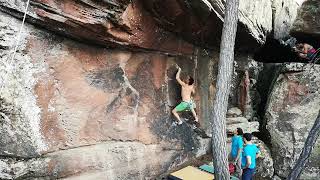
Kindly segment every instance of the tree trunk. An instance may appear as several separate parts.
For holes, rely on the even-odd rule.
[[[320,134],[320,110],[316,120],[315,121],[313,126],[310,131],[306,140],[302,151],[295,165],[291,171],[287,179],[288,180],[297,180],[301,174],[313,149]]]
[[[224,21],[220,49],[220,56],[219,61],[217,81],[216,88],[217,89],[215,98],[213,106],[212,117],[212,141],[213,161],[215,169],[215,179],[222,180],[226,180],[230,179],[227,156],[226,143],[226,125],[225,121],[228,103],[228,100],[233,70],[234,54],[234,49],[236,33],[237,29],[239,0],[227,0],[226,5]]]

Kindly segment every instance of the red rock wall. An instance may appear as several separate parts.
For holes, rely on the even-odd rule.
[[[116,0],[100,2],[89,0],[84,1],[66,0],[31,0],[26,21],[54,32],[71,38],[79,40],[85,43],[97,44],[106,47],[124,47],[137,50],[151,50],[164,52],[172,54],[192,54],[193,45],[179,38],[174,34],[159,27],[153,18],[143,7],[141,1],[137,0],[130,1],[128,0]],[[21,13],[22,15],[27,4],[11,0],[7,2],[0,2],[0,10],[16,17],[22,18]]]
[[[36,110],[20,101],[13,107],[18,112],[24,114],[18,107],[24,107],[29,108],[37,119],[39,136],[26,134],[31,119],[14,117],[8,123],[15,127],[13,122],[20,122],[16,125],[24,128],[17,142],[13,142],[12,146],[5,143],[5,139],[1,140],[3,152],[10,153],[12,157],[21,156],[28,159],[20,161],[12,160],[12,164],[4,163],[10,166],[19,166],[23,171],[15,171],[9,176],[13,178],[39,177],[58,178],[71,177],[92,179],[106,177],[113,179],[119,179],[155,177],[186,161],[206,153],[209,147],[210,138],[204,139],[191,129],[191,125],[184,124],[178,127],[172,125],[171,109],[180,101],[180,90],[175,78],[176,64],[183,68],[183,76],[189,74],[195,77],[198,85],[196,98],[197,110],[202,125],[208,124],[203,118],[210,108],[209,98],[203,100],[199,97],[209,97],[209,88],[199,86],[213,80],[208,58],[201,62],[196,56],[171,56],[158,52],[136,52],[128,50],[110,49],[82,43],[38,29],[26,23],[22,44],[16,56],[17,62],[30,62],[27,67],[16,63],[17,69],[10,74],[18,74],[22,81],[26,81],[25,77],[18,70],[24,69],[35,80],[28,90],[35,99]],[[17,28],[20,21],[6,15],[0,19],[9,28]],[[12,78],[10,82],[17,81],[17,86],[26,90],[18,79]],[[21,143],[29,139],[38,139],[33,143]],[[19,155],[14,149],[15,143],[19,144]],[[17,97],[29,96],[21,91]],[[4,102],[12,100],[8,97],[4,96]],[[185,117],[189,117],[191,113],[184,113]],[[44,148],[38,148],[40,141]],[[12,33],[6,35],[11,38]],[[209,129],[211,126],[203,126]]]
[[[132,141],[139,141],[147,144],[159,142],[157,136],[150,130],[150,126],[155,120],[157,116],[169,115],[171,107],[167,105],[167,81],[173,81],[173,88],[179,87],[174,80],[168,78],[174,77],[175,71],[174,65],[177,61],[191,73],[194,69],[194,61],[188,57],[175,58],[155,53],[136,53],[128,51],[112,50],[88,46],[65,40],[59,44],[53,41],[48,42],[41,37],[31,36],[28,41],[27,52],[36,64],[40,61],[45,64],[45,72],[38,75],[39,79],[35,89],[42,116],[41,128],[49,147],[48,151],[77,146],[81,146],[109,140]],[[176,98],[171,106],[176,105],[179,100],[179,92],[173,91]],[[161,113],[161,108],[166,114]],[[170,72],[168,77],[167,68]]]

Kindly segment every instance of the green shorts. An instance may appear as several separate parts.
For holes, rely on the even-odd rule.
[[[181,111],[185,111],[194,109],[195,107],[195,105],[193,101],[188,102],[182,101],[182,102],[175,107],[175,108],[177,112]]]

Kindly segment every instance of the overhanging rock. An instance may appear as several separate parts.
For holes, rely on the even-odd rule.
[[[192,54],[192,45],[178,38],[173,34],[164,30],[158,26],[152,18],[143,8],[140,1],[120,0],[111,0],[100,2],[89,0],[82,0],[78,1],[72,0],[51,0],[47,1],[37,0],[31,0],[28,12],[27,21],[28,22],[62,35],[88,43],[95,44],[107,47],[121,47],[139,50],[153,50],[171,54]],[[0,0],[0,10],[6,13],[19,18],[22,17],[26,6],[26,2],[10,0]]]
[[[200,45],[211,47],[219,44],[222,29],[224,12],[224,8],[225,1],[217,0],[188,1],[176,0],[143,0],[145,7],[153,16],[161,26],[169,30],[182,35],[186,39]],[[260,0],[252,1],[244,0],[246,1],[240,1],[239,20],[240,21],[237,38],[238,44],[245,43],[248,45],[258,46],[264,43],[267,35],[272,31],[272,5],[271,1]]]
[[[320,37],[320,23],[319,19],[320,15],[320,1],[316,0],[308,0],[304,2],[299,10],[296,20],[295,20],[291,29],[291,35],[302,41],[304,41],[314,45],[315,46],[319,47]]]

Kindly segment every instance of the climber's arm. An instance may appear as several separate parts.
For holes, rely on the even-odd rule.
[[[185,84],[180,78],[181,69],[179,66],[178,71],[176,75],[176,79],[181,86],[184,86]]]
[[[303,58],[307,58],[307,54],[301,53],[299,53],[299,57]]]

